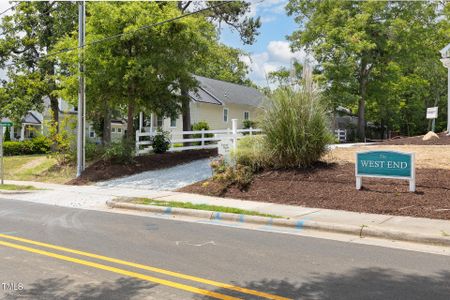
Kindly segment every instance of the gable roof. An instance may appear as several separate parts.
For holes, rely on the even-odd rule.
[[[194,78],[199,82],[199,89],[195,92],[190,92],[190,97],[195,101],[221,105],[232,104],[240,104],[253,106],[257,107],[261,104],[264,97],[264,95],[254,88],[232,83],[200,76],[194,74]]]
[[[36,125],[40,125],[42,124],[42,120],[41,120],[39,115],[36,114],[38,113],[31,111],[29,111],[21,121],[21,123],[31,124]],[[1,118],[1,121],[4,122],[10,122],[12,121],[8,118]]]

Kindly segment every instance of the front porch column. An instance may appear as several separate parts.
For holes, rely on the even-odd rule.
[[[20,134],[19,141],[23,141],[25,137],[25,126],[23,123],[21,126],[21,130]]]
[[[142,132],[143,122],[143,112],[140,112],[139,117],[139,132]]]
[[[14,134],[15,130],[14,126],[11,126],[10,129],[10,140],[13,141],[15,140]]]
[[[154,115],[155,114],[151,113],[150,118],[150,132],[153,132],[153,125],[154,119]]]

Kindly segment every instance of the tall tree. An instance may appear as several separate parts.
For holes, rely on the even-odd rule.
[[[320,1],[290,0],[287,6],[288,14],[293,15],[300,28],[289,37],[292,47],[296,49],[304,47],[312,51],[322,70],[322,76],[325,82],[326,94],[333,107],[343,105],[358,108],[358,132],[360,140],[365,137],[366,114],[367,109],[372,109],[370,113],[383,123],[395,121],[409,125],[402,129],[411,132],[410,127],[412,123],[411,112],[424,113],[418,100],[426,95],[423,92],[431,79],[426,77],[418,71],[424,61],[437,61],[437,46],[443,38],[432,33],[439,27],[439,3],[435,2],[343,1]],[[427,46],[419,45],[422,40],[428,40]],[[424,49],[431,45],[429,49]]]
[[[207,7],[212,8],[204,14],[206,15],[200,15],[196,18],[205,18],[212,24],[219,26],[224,23],[238,32],[244,44],[250,44],[254,43],[259,29],[261,25],[260,19],[247,17],[246,15],[250,10],[250,2],[240,1],[231,2],[225,1],[207,1],[203,3],[197,3],[194,1],[178,1],[178,8],[182,14],[188,13],[193,6],[195,9]],[[189,85],[181,84],[182,106],[183,131],[187,131],[191,130],[190,111]],[[223,72],[217,72],[217,67],[215,72],[198,72],[202,75],[209,76],[214,73],[218,75],[219,79],[233,79],[237,84],[239,80],[235,81],[237,72],[233,76],[228,71],[228,77],[225,77]],[[190,72],[198,71],[205,62],[198,57],[194,57],[192,63],[195,67]],[[235,52],[229,48],[222,46],[222,53],[227,57],[233,56],[236,57],[236,49]],[[210,56],[214,57],[214,54],[219,52],[210,52]],[[243,71],[243,67],[237,64],[239,69]],[[212,63],[213,66],[218,66],[218,63]],[[251,84],[244,80],[243,83]],[[191,86],[191,89],[195,89],[195,86]],[[211,63],[211,59],[207,62]]]
[[[161,116],[176,116],[180,110],[181,96],[177,92],[186,86],[188,90],[196,83],[189,72],[192,68],[190,56],[195,55],[202,56],[208,48],[209,40],[216,35],[213,25],[205,20],[189,17],[155,26],[150,25],[179,16],[180,12],[175,4],[163,4],[152,2],[103,3],[89,3],[87,23],[87,46],[85,50],[88,102],[89,109],[96,108],[105,113],[104,120],[109,114],[108,110],[115,108],[125,108],[128,122],[127,137],[131,141],[134,136],[133,123],[136,111],[141,110],[154,112]],[[61,60],[71,67],[71,77],[62,76],[61,81],[68,85],[64,92],[72,95],[75,100],[75,79],[77,75],[76,64],[77,58],[76,51],[60,54]],[[76,43],[76,35],[60,41],[59,49],[64,49]]]
[[[49,1],[43,2],[21,2],[12,7],[13,15],[3,17],[0,27],[3,36],[0,42],[0,64],[7,67],[10,79],[2,85],[7,94],[15,95],[9,99],[9,105],[23,108],[27,110],[31,109],[42,108],[43,97],[49,97],[54,120],[58,123],[59,110],[57,97],[54,92],[58,89],[58,84],[55,80],[55,73],[59,65],[54,56],[46,56],[52,53],[57,40],[73,30],[76,24],[76,5],[69,2]]]

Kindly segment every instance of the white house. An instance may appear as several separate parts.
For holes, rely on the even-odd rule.
[[[231,119],[238,119],[238,127],[242,128],[244,120],[255,120],[265,95],[254,88],[241,85],[194,75],[195,79],[199,82],[199,86],[196,92],[192,91],[189,95],[191,99],[190,108],[191,125],[202,121],[207,122],[211,130],[215,130],[231,128]],[[158,128],[171,132],[177,132],[182,131],[182,118],[180,114],[176,119],[168,118],[162,118],[153,113],[147,116],[141,113],[139,123],[139,131],[154,131]]]

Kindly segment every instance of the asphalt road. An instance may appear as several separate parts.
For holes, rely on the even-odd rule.
[[[76,209],[0,199],[0,299],[7,299],[259,299],[391,299],[450,299],[450,256],[438,255],[291,235],[170,220]]]

